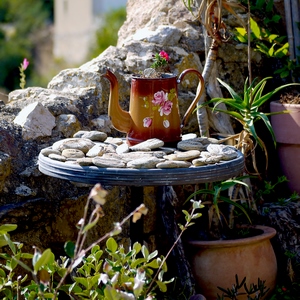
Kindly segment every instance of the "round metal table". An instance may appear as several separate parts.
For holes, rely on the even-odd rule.
[[[76,182],[92,184],[100,183],[104,185],[121,186],[158,186],[194,184],[219,181],[234,177],[242,173],[244,169],[244,157],[242,153],[238,151],[238,157],[232,160],[204,166],[185,168],[159,169],[140,169],[118,168],[102,168],[94,166],[82,166],[53,160],[40,153],[38,158],[39,170],[43,173],[50,176]]]
[[[50,176],[70,181],[91,184],[95,184],[99,183],[103,185],[120,186],[126,186],[131,187],[131,206],[132,210],[139,206],[143,201],[143,187],[148,186],[160,186],[162,191],[164,187],[178,185],[195,184],[225,180],[236,176],[242,173],[244,169],[244,157],[242,153],[238,151],[238,157],[232,160],[204,166],[185,168],[159,169],[140,169],[118,168],[102,168],[94,166],[83,166],[57,161],[49,158],[40,153],[38,158],[39,170],[43,173]],[[132,224],[131,239],[141,241],[142,231],[142,226]],[[161,202],[157,198],[157,203]]]

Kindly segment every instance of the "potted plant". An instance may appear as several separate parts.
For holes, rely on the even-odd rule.
[[[276,233],[275,229],[265,226],[255,225],[251,225],[250,217],[245,208],[247,205],[238,203],[248,201],[247,197],[231,199],[224,193],[232,188],[248,187],[240,178],[227,180],[219,183],[210,184],[210,187],[196,191],[189,198],[193,198],[198,195],[201,195],[202,203],[206,208],[207,212],[208,226],[207,230],[203,231],[205,236],[198,236],[200,231],[195,229],[204,226],[202,221],[206,219],[204,216],[198,220],[198,226],[193,227],[185,238],[186,252],[189,259],[193,275],[195,279],[197,292],[203,293],[208,300],[216,299],[221,292],[219,288],[228,289],[233,286],[235,278],[244,279],[245,286],[250,286],[254,284],[259,280],[263,280],[265,288],[257,292],[262,297],[256,299],[265,299],[274,289],[276,284],[277,268],[277,263],[275,254],[272,246],[270,240]],[[236,295],[238,299],[247,299],[247,289],[242,285]],[[243,212],[243,215],[234,214],[233,206]],[[245,225],[245,215],[249,225]],[[226,212],[228,216],[226,219]]]
[[[300,161],[300,104],[300,92],[291,92],[280,96],[280,100],[270,101],[270,111],[274,113],[271,117],[271,121],[277,143],[277,152],[281,170],[288,180],[287,184],[291,192],[295,192],[300,193],[300,181],[299,183],[300,171],[299,167]],[[289,112],[285,114],[276,114],[283,111]]]

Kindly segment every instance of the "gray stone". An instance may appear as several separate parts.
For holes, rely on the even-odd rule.
[[[219,144],[220,142],[218,139],[214,138],[210,138],[212,137],[208,138],[209,143],[215,144]]]
[[[120,160],[124,160],[122,161],[126,162],[126,158],[125,160],[122,155],[120,155],[115,152],[111,152],[107,153],[104,153],[102,156],[102,158],[112,158]]]
[[[22,184],[15,189],[15,193],[19,196],[27,197],[30,196],[34,196],[36,195],[36,191],[32,189],[25,185]]]
[[[61,151],[48,148],[45,148],[41,150],[40,153],[47,157],[50,155],[48,154],[54,154],[61,155]]]
[[[161,140],[156,138],[152,138],[140,143],[130,147],[130,150],[135,151],[148,151],[159,148],[164,146],[164,142]]]
[[[133,160],[127,163],[127,167],[129,168],[144,169],[151,169],[156,168],[156,166],[158,163],[163,161],[163,160],[156,157],[150,157],[148,158],[144,157],[142,158],[138,158],[140,159]]]
[[[146,151],[151,152],[151,148],[144,146],[134,145],[136,146],[130,146],[129,149],[131,151],[148,152]],[[132,148],[133,147],[135,148]]]
[[[197,141],[206,146],[206,145],[213,144],[218,144],[219,142],[220,141],[214,138],[202,137],[198,137],[194,139],[196,140],[194,141]]]
[[[63,156],[67,158],[76,158],[74,159],[85,157],[84,151],[83,153],[81,150],[75,149],[64,149],[61,154]]]
[[[14,120],[14,123],[20,125],[22,128],[22,135],[25,140],[34,139],[45,136],[51,136],[52,130],[55,126],[55,117],[50,113],[48,109],[44,107],[41,103],[37,102],[30,104],[23,109],[17,116]]]
[[[117,159],[111,158],[98,157],[94,157],[92,160],[94,165],[95,165],[102,168],[125,168],[127,164],[122,161]]]
[[[74,165],[78,165],[77,160],[79,159],[75,158],[67,158],[65,162],[65,164]]]
[[[237,157],[238,155],[236,148],[235,148],[232,146],[215,144],[211,144],[207,146],[207,151],[214,155],[222,156],[222,159],[225,160],[231,160]]]
[[[222,145],[216,145],[212,144],[207,146],[207,151],[212,154],[222,154],[222,149],[226,146]]]
[[[220,162],[222,159],[222,155],[210,155],[212,156],[207,156],[198,158],[193,160],[192,163],[192,164],[196,166],[200,166],[210,164],[214,164]]]
[[[124,143],[120,145],[116,148],[116,152],[117,154],[128,153],[129,151],[129,147],[127,143]]]
[[[138,151],[136,152],[131,152],[120,154],[119,157],[124,160],[128,162],[134,160],[142,158],[147,158],[154,157],[162,159],[164,157],[165,153],[166,152],[160,151],[156,151],[148,152]]]
[[[206,160],[208,158],[202,157],[192,160],[192,164],[195,166],[202,166],[207,165]]]
[[[91,124],[93,127],[98,129],[102,131],[100,132],[104,132],[108,134],[111,133],[112,130],[111,129],[112,125],[110,119],[108,115],[102,115],[97,118],[91,120]]]
[[[185,161],[167,160],[168,161],[161,162],[156,165],[156,168],[166,169],[171,168],[189,168],[192,164],[189,162]]]
[[[105,152],[105,147],[101,145],[94,145],[86,154],[87,157],[91,157],[102,156]]]
[[[81,129],[81,125],[79,121],[75,115],[71,114],[62,114],[58,116],[56,120],[56,129],[59,131],[63,133],[64,137],[72,137],[75,132]]]
[[[93,165],[93,159],[90,157],[85,157],[77,159],[77,163],[82,166],[89,166]]]
[[[116,145],[120,145],[124,143],[124,140],[120,138],[108,137],[107,138],[105,141],[105,143],[108,143]]]
[[[93,141],[95,141],[104,142],[107,138],[107,134],[105,132],[97,131],[91,130],[93,131],[84,131],[82,130],[77,132],[72,136],[75,138],[84,138],[89,139]]]
[[[193,133],[189,133],[187,134],[183,134],[182,137],[182,141],[186,140],[193,139],[197,138],[197,134]]]
[[[211,156],[212,154],[210,152],[206,151],[202,151],[201,153],[201,157],[206,158]]]
[[[156,69],[150,68],[148,68],[144,70],[143,73],[144,77],[147,78],[152,78],[156,76],[157,74],[155,70]]]
[[[165,156],[165,152],[164,151],[160,151],[159,150],[155,151],[153,151],[152,150],[151,155],[158,158],[163,158]]]
[[[201,151],[206,149],[206,145],[205,147],[197,138],[195,139],[190,139],[178,142],[177,147],[179,150],[186,151],[193,150],[197,150]]]
[[[238,153],[236,149],[232,147],[229,148],[231,149],[224,149],[222,154],[222,160],[226,160],[225,161],[234,159],[238,157]]]
[[[52,149],[61,151],[61,152],[65,149],[76,149],[80,150],[85,153],[87,153],[95,144],[95,143],[88,139],[74,138],[69,138],[55,142],[52,146]]]
[[[171,155],[164,156],[165,159],[179,161],[186,161],[191,160],[195,158],[199,157],[201,152],[197,150],[188,150],[190,151],[182,152],[176,152],[173,154],[169,154]]]
[[[173,45],[177,44],[182,35],[182,33],[179,29],[174,26],[166,25],[161,25],[157,27],[155,31],[153,31],[148,28],[144,28],[140,29],[134,34],[132,38],[135,40],[143,41],[147,41],[147,42],[159,44],[164,46],[169,45]]]
[[[135,152],[131,152],[120,154],[119,157],[123,159],[123,160],[127,162],[138,159],[143,158],[149,158],[153,156],[153,153],[151,152],[144,152],[139,151]]]
[[[222,155],[212,155],[214,156],[207,157],[205,160],[207,164],[214,164],[220,162],[222,159]]]
[[[54,160],[60,161],[63,162],[64,162],[68,159],[64,156],[60,155],[52,153],[51,155],[50,153],[48,157]]]
[[[115,144],[108,144],[104,143],[100,145],[104,147],[104,152],[107,153],[116,153],[117,145]]]
[[[166,153],[164,154],[170,154],[175,152],[176,151],[178,150],[176,148],[166,147],[159,147],[158,149],[164,152]]]

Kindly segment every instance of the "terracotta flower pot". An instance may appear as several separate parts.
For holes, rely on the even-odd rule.
[[[291,192],[295,192],[300,193],[300,123],[300,104],[282,104],[277,101],[272,101],[270,104],[270,112],[279,112],[285,110],[291,111],[289,114],[282,114],[271,116],[271,122],[275,135],[277,143],[277,147],[278,155],[280,162],[280,166],[283,173],[289,181],[288,186]]]
[[[222,293],[218,286],[226,289],[231,288],[235,281],[236,273],[240,283],[246,276],[246,283],[248,288],[252,283],[256,285],[259,279],[265,281],[265,286],[270,289],[264,300],[274,289],[276,284],[277,268],[277,263],[275,254],[272,246],[270,240],[276,233],[274,228],[263,226],[255,226],[254,228],[258,230],[259,234],[251,237],[239,239],[231,240],[201,241],[188,241],[186,250],[188,255],[192,270],[196,283],[196,291],[203,294],[209,300],[216,300],[217,294],[222,295]],[[238,300],[247,299],[247,295],[239,295]],[[244,288],[239,291],[243,292]]]

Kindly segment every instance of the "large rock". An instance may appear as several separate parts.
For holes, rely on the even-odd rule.
[[[14,123],[22,127],[22,135],[24,140],[34,139],[42,136],[51,136],[53,127],[55,127],[55,118],[40,102],[35,102],[25,107],[17,116],[14,120]]]

